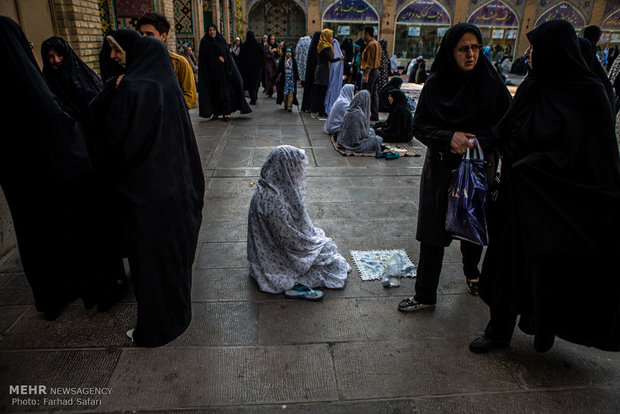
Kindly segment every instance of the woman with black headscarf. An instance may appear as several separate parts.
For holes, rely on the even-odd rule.
[[[2,97],[5,103],[0,114],[3,130],[0,146],[0,183],[10,209],[21,260],[26,277],[32,289],[36,309],[50,320],[56,319],[62,310],[71,302],[84,294],[83,285],[92,275],[81,273],[84,269],[75,265],[69,257],[80,253],[81,240],[76,240],[72,231],[76,225],[68,197],[75,189],[74,183],[92,172],[84,138],[80,125],[65,112],[43,78],[24,33],[14,21],[0,15],[0,54],[9,57],[0,67],[0,75],[5,81],[2,91]]]
[[[603,85],[605,89],[613,111],[615,112],[616,100],[613,86],[605,70],[599,61],[590,43],[586,38],[578,38],[581,53],[588,67],[599,79],[599,80]]]
[[[197,147],[188,111],[167,51],[163,43],[151,37],[143,37],[127,53],[127,72],[119,84],[106,116],[99,128],[103,131],[107,168],[121,195],[123,203],[122,216],[125,225],[124,234],[133,285],[138,305],[137,323],[132,337],[138,346],[158,346],[166,344],[184,332],[191,319],[191,273],[200,225],[203,202],[204,180]]]
[[[221,114],[224,121],[228,122],[228,115],[238,110],[243,114],[252,112],[244,96],[243,80],[226,42],[222,35],[218,33],[215,24],[210,24],[207,33],[201,40],[199,54],[199,117],[217,119]]]
[[[379,92],[379,112],[390,112],[391,105],[388,99],[390,92],[394,89],[400,89],[403,83],[403,79],[398,76],[393,76],[388,82]]]
[[[263,49],[257,41],[253,32],[248,30],[245,42],[240,46],[239,61],[240,62],[239,69],[243,79],[244,89],[248,91],[250,96],[250,104],[255,106],[257,99],[257,95],[261,76],[264,66],[264,56]]]
[[[420,256],[414,296],[401,301],[398,308],[402,311],[411,311],[435,305],[437,298],[437,290],[445,247],[451,243],[452,237],[445,229],[449,184],[453,173],[458,167],[464,153],[475,145],[475,139],[484,148],[485,159],[489,164],[488,175],[493,178],[496,164],[496,156],[492,130],[510,105],[510,95],[500,76],[487,59],[481,56],[482,36],[476,25],[461,23],[450,28],[443,37],[439,50],[431,68],[431,74],[421,92],[413,122],[414,136],[428,147],[422,173],[416,238],[420,243]],[[482,246],[466,241],[460,241],[463,258],[463,268],[469,292],[476,296],[479,274],[478,265],[482,252]]]
[[[316,67],[318,63],[318,51],[317,49],[320,38],[321,32],[318,31],[314,33],[308,52],[308,56],[306,66],[306,70],[301,110],[305,112],[309,112],[311,107],[312,99],[312,94],[314,82],[314,75]]]
[[[104,83],[111,78],[117,79],[118,76],[125,73],[126,55],[126,51],[130,49],[134,42],[141,38],[140,34],[133,30],[122,29],[114,31],[108,31],[103,42],[99,56],[101,78]]]
[[[44,41],[41,47],[41,52],[43,64],[43,74],[53,93],[58,97],[66,111],[75,119],[81,121],[86,119],[88,104],[102,89],[102,83],[97,74],[83,62],[64,39],[54,36]]]
[[[398,89],[394,89],[389,92],[390,108],[390,113],[385,123],[376,129],[376,134],[382,137],[385,142],[409,142],[412,138],[412,132],[413,116],[406,97],[404,93]]]
[[[480,353],[509,346],[517,316],[520,315],[519,327],[525,333],[535,335],[534,346],[540,353],[551,349],[555,335],[571,342],[610,351],[620,351],[620,287],[616,259],[620,246],[618,235],[620,228],[620,161],[614,133],[613,115],[603,86],[583,60],[573,26],[566,21],[554,20],[541,25],[527,34],[531,47],[531,72],[518,88],[513,104],[498,126],[498,145],[502,159],[501,181],[496,202],[490,205],[489,247],[484,261],[479,293],[490,308],[490,320],[483,335],[470,343],[470,351]]]

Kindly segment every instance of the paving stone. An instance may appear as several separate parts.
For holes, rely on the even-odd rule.
[[[0,336],[4,334],[10,327],[14,325],[17,320],[25,313],[28,308],[23,306],[17,307],[0,307]]]
[[[237,269],[198,269],[193,272],[192,297],[192,301],[196,302],[217,301],[229,302],[250,301],[255,302],[273,300],[278,296],[260,291],[256,282],[249,274],[249,268],[239,268]]]
[[[135,326],[137,309],[135,305],[123,304],[118,304],[105,313],[84,309],[83,305],[77,304],[68,306],[56,321],[47,321],[33,307],[29,308],[19,320],[0,340],[0,349],[42,349],[65,348],[97,348],[131,346],[131,342],[125,335],[126,331]]]
[[[199,243],[203,243],[208,242],[212,243],[219,242],[246,242],[247,238],[247,220],[240,221],[207,221],[202,223],[199,239]]]
[[[50,394],[46,397],[58,397],[66,401],[70,396],[51,395],[50,389],[59,387],[68,388],[108,388],[111,375],[121,354],[120,350],[109,349],[105,350],[77,350],[61,351],[57,350],[41,351],[0,351],[0,387],[3,391],[0,395],[0,412],[27,411],[48,411],[63,408],[58,405],[44,405],[43,395],[30,395],[26,397],[38,400],[41,405],[35,406],[29,406],[24,410],[22,406],[13,403],[12,399],[15,395],[11,396],[7,391],[10,385],[43,385]],[[92,398],[101,399],[102,405],[115,399],[118,389],[112,388],[110,395],[98,395]],[[81,411],[90,407],[80,406],[75,403],[71,408]],[[92,409],[99,408],[95,404]]]
[[[249,207],[249,204],[242,204],[233,199],[231,200],[217,200],[206,203],[203,210],[203,221],[230,221],[247,220],[247,216]]]
[[[249,166],[250,157],[251,153],[251,149],[247,148],[236,148],[235,151],[224,151],[221,155],[217,161],[217,166],[224,165],[227,167],[245,167]]]
[[[534,392],[530,390],[510,393],[476,393],[472,395],[447,396],[419,399],[415,400],[419,413],[479,413],[483,412],[492,413],[515,414],[531,413],[564,414],[616,413],[620,412],[620,401],[617,395],[617,388],[596,387],[584,389],[544,390]]]
[[[247,255],[247,242],[237,242],[235,243],[203,243],[199,248],[199,252],[196,264],[196,269],[213,268],[248,268]]]
[[[192,320],[186,332],[173,342],[168,344],[169,347],[190,346],[199,346],[252,345],[257,343],[257,305],[249,302],[237,303],[229,302],[227,303],[193,303],[192,308]]]
[[[326,299],[316,302],[286,299],[279,302],[259,303],[258,338],[260,344],[293,344],[331,342],[362,340],[366,339],[365,333],[355,301],[347,299]]]
[[[0,304],[4,306],[21,305],[30,305],[34,304],[34,300],[30,286],[24,273],[12,273],[2,278],[3,282],[0,282]]]
[[[460,342],[461,346],[465,347],[484,330],[489,318],[488,307],[478,298],[467,294],[446,296],[439,296],[437,305],[433,308],[425,309],[410,313],[405,313],[398,311],[397,306],[402,299],[413,294],[413,290],[404,291],[400,297],[390,298],[361,298],[357,300],[360,316],[366,331],[369,340],[412,340],[436,338],[455,338],[455,342]]]
[[[418,338],[413,342],[394,342],[337,343],[333,345],[332,351],[340,395],[344,399],[390,398],[503,391],[517,390],[521,388],[509,369],[497,360],[494,364],[482,363],[480,355],[473,354],[459,341],[452,339],[434,339]]]
[[[123,352],[109,384],[115,391],[114,401],[106,401],[102,408],[106,410],[156,409],[166,407],[190,407],[322,401],[337,400],[337,388],[328,345],[299,345],[293,346],[259,347],[189,348],[130,349]]]

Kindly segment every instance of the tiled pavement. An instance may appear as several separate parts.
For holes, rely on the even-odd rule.
[[[456,242],[446,251],[437,308],[406,315],[395,310],[399,300],[412,293],[413,280],[405,280],[399,289],[384,289],[378,281],[362,282],[354,268],[343,290],[327,291],[323,302],[311,303],[260,292],[248,273],[246,257],[247,210],[261,166],[270,150],[281,143],[304,148],[309,157],[307,208],[314,223],[332,237],[351,264],[350,250],[405,248],[415,263],[419,253],[415,235],[419,180],[423,158],[401,158],[394,160],[344,157],[335,152],[322,130],[322,122],[304,114],[283,112],[272,99],[262,98],[251,115],[234,115],[229,123],[200,119],[194,109],[192,115],[207,184],[203,221],[195,265],[193,288],[193,321],[186,333],[166,346],[154,349],[135,348],[124,334],[135,322],[136,305],[132,296],[105,314],[85,310],[79,302],[72,305],[56,322],[46,322],[34,309],[28,284],[17,268],[5,265],[0,276],[0,412],[118,412],[139,410],[164,412],[261,413],[289,412],[298,413],[620,413],[620,356],[558,341],[552,350],[542,355],[533,351],[532,338],[516,332],[512,347],[489,355],[471,355],[466,345],[483,330],[488,316],[487,308],[478,298],[468,295],[459,265],[460,257]],[[49,394],[49,389],[59,387],[102,390],[110,394],[61,396]],[[10,385],[45,385],[48,394],[12,395]],[[423,146],[413,144],[423,154]]]

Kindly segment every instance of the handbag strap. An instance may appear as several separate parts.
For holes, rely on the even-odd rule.
[[[479,159],[484,160],[484,154],[481,146],[480,145],[478,140],[476,139],[475,141],[476,145],[473,149],[467,148],[466,152],[463,156],[463,159],[465,159],[469,160],[473,158],[474,159]]]

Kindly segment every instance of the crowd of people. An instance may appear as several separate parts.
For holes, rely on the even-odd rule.
[[[412,103],[400,89],[404,79],[393,75],[385,41],[377,41],[372,27],[364,28],[362,40],[338,42],[329,28],[302,38],[294,48],[266,34],[259,44],[253,32],[229,45],[213,24],[209,26],[196,56],[188,44],[176,55],[164,46],[171,26],[163,15],[149,12],[137,21],[137,30],[108,31],[100,51],[100,76],[84,63],[65,40],[53,36],[42,43],[42,72],[20,27],[10,19],[0,16],[1,51],[12,58],[0,69],[8,82],[5,95],[10,104],[2,114],[7,130],[0,149],[0,181],[11,211],[24,270],[32,289],[36,307],[48,320],[55,320],[67,305],[80,297],[86,307],[106,311],[128,294],[130,278],[138,306],[136,327],[127,333],[138,346],[162,346],[184,333],[191,320],[191,277],[202,213],[205,182],[188,110],[198,105],[199,117],[226,120],[233,112],[250,113],[260,90],[290,111],[297,105],[297,85],[305,87],[300,109],[325,119],[324,131],[346,152],[381,152],[384,142],[408,142],[414,137],[427,147],[421,178],[416,238],[421,244],[414,295],[399,302],[397,309],[405,313],[435,306],[445,248],[455,239],[445,228],[450,180],[466,152],[476,145],[483,150],[490,196],[486,203],[489,243],[483,260],[483,246],[467,240],[459,240],[467,290],[490,306],[490,319],[483,335],[469,344],[471,352],[482,353],[509,346],[515,326],[534,337],[534,347],[542,353],[552,347],[555,337],[605,350],[620,352],[620,280],[613,271],[613,255],[620,247],[616,234],[620,229],[620,161],[614,128],[620,93],[620,58],[609,65],[609,76],[595,55],[596,39],[579,39],[570,23],[559,20],[544,23],[527,34],[530,44],[525,54],[528,73],[513,99],[500,73],[485,56],[481,33],[475,25],[458,23],[447,31],[427,76],[423,58],[414,59],[407,69],[408,78],[425,83],[418,101]],[[321,300],[324,288],[343,288],[351,268],[331,238],[313,224],[305,207],[307,155],[299,149],[285,144],[272,150],[264,164],[248,212],[247,255],[250,273],[262,291],[309,300]],[[73,264],[66,267],[66,251],[75,252]],[[386,120],[379,123],[379,112],[390,112]],[[127,276],[123,258],[131,270]]]

